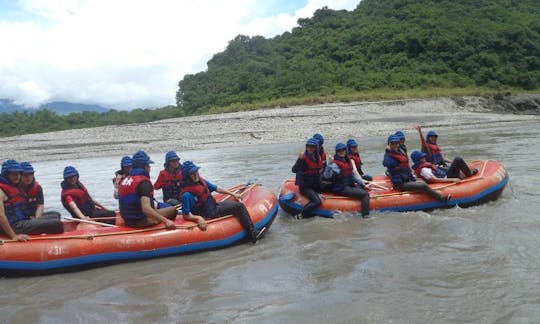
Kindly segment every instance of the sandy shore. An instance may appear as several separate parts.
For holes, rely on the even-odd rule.
[[[111,126],[0,138],[1,152],[0,158],[4,160],[9,158],[34,161],[83,158],[88,157],[131,154],[140,148],[149,151],[164,151],[171,149],[180,151],[236,145],[302,142],[315,133],[319,132],[330,138],[342,138],[387,135],[399,129],[412,129],[413,125],[419,123],[426,127],[436,128],[440,131],[473,128],[483,125],[497,123],[516,123],[533,118],[538,119],[535,103],[540,102],[540,95],[534,95],[531,101],[531,96],[514,97],[508,100],[495,101],[477,97],[450,98],[328,104],[271,109],[232,113],[169,119],[149,123],[118,126]],[[526,109],[513,105],[513,101],[523,102],[527,102]]]

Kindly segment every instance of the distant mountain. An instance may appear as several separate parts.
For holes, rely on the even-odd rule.
[[[97,105],[82,104],[58,101],[56,102],[52,102],[40,105],[39,109],[47,109],[55,112],[59,115],[65,115],[73,112],[77,113],[85,111],[92,112],[96,112],[100,113],[109,111],[110,109]]]
[[[0,99],[0,113],[10,113],[16,111],[31,111],[41,109],[47,109],[55,112],[59,115],[66,115],[72,113],[79,113],[84,111],[91,112],[96,112],[100,113],[110,111],[106,108],[98,105],[93,105],[67,102],[59,101],[43,104],[36,108],[34,107],[26,107],[22,105],[15,104],[12,100],[6,99]]]

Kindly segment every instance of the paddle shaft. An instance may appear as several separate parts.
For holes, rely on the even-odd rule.
[[[93,221],[82,219],[70,217],[64,216],[63,219],[64,219],[77,222],[90,224],[107,227],[117,227],[116,225],[104,223]]]

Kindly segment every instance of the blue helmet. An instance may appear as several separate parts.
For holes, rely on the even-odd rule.
[[[427,155],[424,153],[420,151],[413,151],[411,154],[411,158],[415,164],[416,163],[419,162],[422,157],[426,157]]]
[[[147,165],[154,163],[146,153],[145,151],[139,150],[133,155],[132,159],[132,163],[134,168],[143,168]]]
[[[344,150],[348,147],[343,143],[337,143],[335,147],[335,150],[336,152],[342,150]]]
[[[399,143],[400,141],[399,137],[394,134],[393,134],[388,137],[388,143]]]
[[[311,138],[307,140],[306,145],[307,146],[312,146],[316,147],[320,144],[318,142],[315,138]]]
[[[322,135],[318,133],[317,133],[313,135],[313,138],[318,141],[319,146],[320,145],[324,144],[324,139]]]
[[[15,160],[7,160],[2,163],[1,170],[1,172],[0,172],[3,177],[7,177],[8,173],[13,172],[18,172],[22,173],[24,171],[21,165]]]
[[[22,162],[20,164],[23,169],[23,174],[34,174],[34,170],[32,165],[28,162]]]
[[[358,146],[357,142],[353,139],[350,139],[346,142],[347,148],[353,147],[357,147]]]
[[[165,157],[165,161],[166,163],[173,160],[180,160],[180,158],[177,154],[177,153],[173,151],[170,151],[166,153]]]
[[[438,137],[438,136],[436,132],[432,130],[431,130],[427,133],[426,138],[428,138],[432,136]]]
[[[79,177],[79,174],[76,168],[72,166],[66,166],[64,169],[63,174],[63,178],[65,179],[72,176],[76,176]]]
[[[134,165],[133,164],[133,161],[131,157],[129,156],[124,156],[121,160],[121,168],[122,168]]]
[[[189,176],[189,174],[193,173],[199,170],[200,168],[191,161],[189,160],[182,162],[182,164],[181,169],[183,177],[188,178]]]
[[[394,135],[396,135],[401,141],[401,139],[405,139],[405,135],[402,131],[398,130],[399,131],[396,131]]]

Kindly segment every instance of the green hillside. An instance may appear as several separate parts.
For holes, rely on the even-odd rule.
[[[239,36],[232,40],[224,51],[215,55],[208,63],[207,71],[185,76],[179,83],[177,94],[177,104],[184,114],[204,113],[213,107],[277,100],[281,98],[299,98],[309,96],[329,96],[339,93],[360,93],[380,90],[391,91],[476,88],[499,90],[510,89],[536,90],[540,88],[540,1],[536,0],[362,0],[354,11],[336,11],[325,8],[317,10],[312,18],[298,20],[298,27],[274,38]]]

